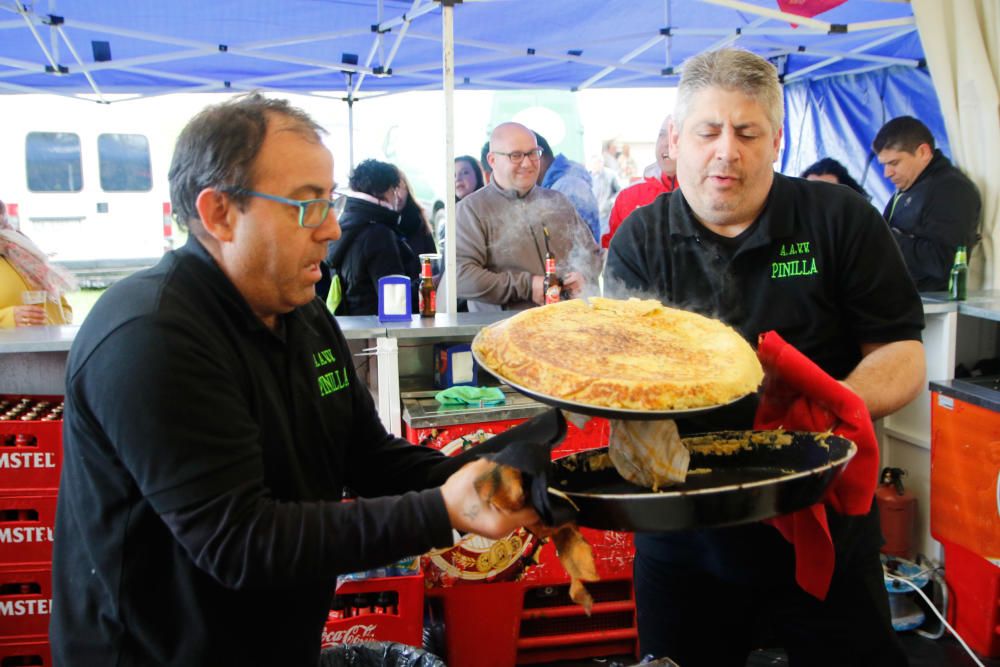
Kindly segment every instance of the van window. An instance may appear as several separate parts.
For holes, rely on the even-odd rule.
[[[52,132],[29,132],[26,138],[26,168],[28,189],[33,192],[79,192],[82,188],[81,146],[79,136],[74,133]]]
[[[150,151],[147,137],[139,134],[100,134],[98,138],[99,171],[102,190],[110,192],[150,191],[152,187]]]

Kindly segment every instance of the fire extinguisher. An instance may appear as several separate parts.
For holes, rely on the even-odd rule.
[[[914,541],[917,499],[914,495],[904,489],[902,478],[906,471],[899,468],[887,467],[882,470],[880,484],[875,493],[879,514],[882,532],[885,542],[880,551],[889,556],[912,560],[915,552]]]

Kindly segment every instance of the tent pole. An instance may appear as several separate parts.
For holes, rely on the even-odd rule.
[[[347,76],[347,95],[345,99],[348,107],[348,134],[349,166],[348,173],[352,172],[355,165],[354,150],[354,120],[353,116],[354,94],[352,83],[353,76],[353,72],[346,72]]]
[[[354,101],[353,96],[349,95],[347,99],[348,111],[349,152],[349,157],[350,171],[352,171],[355,165],[354,146],[354,138],[353,107]]]
[[[447,300],[445,313],[457,314],[456,246],[455,239],[456,222],[454,122],[454,0],[440,0],[442,8],[442,27],[443,85],[445,117],[445,160],[446,176],[445,210],[446,218],[444,270],[445,288]]]

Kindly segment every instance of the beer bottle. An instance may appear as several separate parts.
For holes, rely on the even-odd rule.
[[[549,242],[549,235],[547,227],[543,227],[543,235],[545,247],[544,270],[544,304],[558,303],[561,299],[562,284],[556,273],[556,260],[550,249]]]
[[[561,289],[561,283],[558,278],[555,271],[555,258],[547,251],[545,259],[544,294],[544,304],[558,303],[560,301]]]
[[[430,255],[420,255],[422,261],[421,274],[419,289],[419,311],[421,317],[434,317],[436,313],[436,290],[433,283],[433,273]]]
[[[965,300],[967,295],[967,276],[968,272],[967,259],[967,251],[965,246],[958,246],[955,256],[954,263],[951,270],[949,282],[949,298],[952,300]]]

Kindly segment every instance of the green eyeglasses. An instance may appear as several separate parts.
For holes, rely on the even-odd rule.
[[[332,199],[319,199],[297,200],[259,192],[243,188],[236,188],[226,191],[239,195],[258,197],[293,206],[299,208],[298,221],[299,226],[305,228],[316,228],[323,224],[332,209],[336,217],[340,217],[343,212],[346,202],[346,197],[342,195]]]

